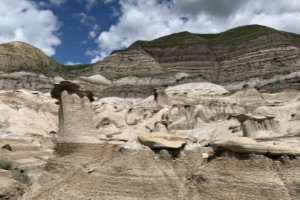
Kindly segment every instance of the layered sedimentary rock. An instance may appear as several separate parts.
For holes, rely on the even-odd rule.
[[[241,123],[241,125],[243,132],[243,136],[247,137],[256,138],[270,136],[278,135],[282,134],[282,131],[279,122],[274,118],[276,117],[272,115],[262,116],[255,116],[243,114],[232,115]]]
[[[93,65],[93,73],[109,73],[116,77],[117,76],[131,75],[138,74],[138,76],[154,76],[159,77],[158,74],[163,74],[169,76],[181,72],[188,74],[181,82],[206,81],[227,85],[229,90],[237,90],[247,83],[258,88],[263,91],[278,91],[287,88],[299,89],[299,78],[300,62],[299,58],[300,52],[300,39],[295,35],[291,35],[266,27],[255,25],[250,26],[240,27],[215,35],[210,34],[211,40],[207,35],[195,34],[183,32],[167,36],[151,41],[138,41],[133,44],[127,49],[114,52],[104,60]],[[152,65],[156,73],[149,71],[145,73],[144,65],[148,67]],[[141,55],[147,55],[147,61],[140,59]],[[119,60],[127,60],[120,64]],[[153,60],[153,62],[148,62],[148,60]],[[138,62],[134,62],[137,58]]]
[[[277,155],[282,155],[299,156],[300,154],[300,149],[295,147],[280,145],[269,145],[257,143],[256,141],[250,138],[246,137],[236,137],[234,138],[230,138],[225,140],[217,141],[210,143],[210,144],[216,152],[224,151],[228,151],[240,153],[256,154]]]
[[[161,74],[163,71],[160,65],[150,54],[145,51],[141,49],[136,49],[138,50],[133,50],[129,52],[125,51],[117,51],[110,56],[104,59],[102,65],[97,67],[93,66],[92,71],[93,69],[93,74],[98,73],[102,74],[108,77],[112,77],[112,75],[124,76],[133,75],[137,75],[144,76],[145,74],[149,74],[153,75],[157,74]]]
[[[55,85],[54,89],[51,92],[51,96],[59,100],[59,135],[58,140],[59,142],[80,143],[97,143],[98,139],[96,135],[96,131],[95,126],[93,120],[93,113],[90,101],[93,100],[93,93],[89,91],[80,90],[79,86],[73,83],[66,81],[64,81],[59,84]]]
[[[209,159],[203,159],[200,152],[168,152],[164,150],[157,154],[147,150],[136,152],[131,152],[113,145],[102,144],[100,145],[81,145],[61,146],[56,150],[57,158],[50,160],[47,168],[49,172],[59,174],[56,178],[49,179],[45,176],[39,180],[45,187],[32,196],[30,200],[77,199],[121,199],[154,199],[167,200],[172,199],[176,200],[187,199],[234,199],[238,200],[261,199],[296,199],[300,196],[297,187],[300,182],[299,165],[299,159],[290,160],[287,156],[274,160],[262,155],[256,155],[225,153]],[[91,173],[87,173],[90,168],[96,169]]]
[[[5,112],[14,112],[8,118],[20,114],[27,116],[26,121],[40,112],[39,122],[30,121],[36,129],[37,123],[45,125],[39,129],[47,129],[48,119],[42,117],[52,110],[56,120],[60,119],[60,131],[57,137],[55,131],[45,132],[44,137],[32,135],[25,141],[0,138],[0,147],[10,143],[12,152],[5,148],[0,150],[0,155],[13,160],[13,166],[24,170],[33,183],[23,196],[23,200],[70,199],[164,199],[235,199],[299,199],[298,186],[300,182],[299,143],[299,93],[295,91],[286,91],[276,94],[261,94],[253,88],[247,87],[232,94],[221,86],[208,83],[196,83],[158,89],[154,94],[145,99],[111,97],[98,99],[89,92],[70,82],[63,82],[55,86],[52,96],[59,100],[60,111],[58,115],[58,106],[50,96],[38,92],[14,91],[0,93],[0,107],[6,108]],[[0,129],[1,136],[6,137],[12,136],[12,132],[6,131],[18,124],[10,120],[7,124],[4,117]],[[25,107],[35,111],[28,114],[20,111]],[[0,171],[0,177],[12,180]],[[19,136],[27,135],[19,130]],[[249,138],[243,137],[247,131]],[[15,190],[11,185],[9,189]],[[164,101],[160,101],[161,96]]]

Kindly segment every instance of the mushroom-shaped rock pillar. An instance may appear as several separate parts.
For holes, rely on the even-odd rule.
[[[99,139],[97,138],[96,129],[94,125],[93,118],[93,113],[92,108],[90,103],[93,99],[93,93],[90,91],[81,90],[79,86],[71,82],[67,81],[63,81],[59,84],[55,84],[51,92],[51,97],[59,100],[59,129],[58,142],[65,143],[98,143]]]
[[[241,123],[241,125],[243,132],[243,136],[247,137],[256,138],[264,137],[268,137],[276,135],[281,135],[281,128],[279,123],[276,119],[275,121],[275,116],[270,115],[262,116],[256,116],[244,114],[236,114],[231,116],[235,118]]]
[[[165,91],[165,88],[161,87],[160,88],[156,88],[154,91],[154,99],[157,104],[161,106],[171,105],[172,104],[168,96]]]

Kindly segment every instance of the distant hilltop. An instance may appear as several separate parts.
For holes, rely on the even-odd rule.
[[[0,71],[5,72],[27,71],[48,76],[60,76],[66,79],[72,79],[83,76],[102,75],[112,82],[116,82],[120,85],[134,85],[126,87],[126,91],[131,92],[132,87],[143,86],[137,90],[142,91],[152,85],[159,86],[165,84],[174,84],[204,81],[223,85],[230,89],[239,88],[244,84],[249,84],[262,91],[273,92],[286,88],[300,89],[299,77],[300,71],[300,35],[281,31],[259,25],[248,25],[231,29],[222,33],[212,34],[198,34],[183,32],[173,34],[150,41],[136,41],[125,50],[116,50],[103,60],[93,64],[65,66],[46,56],[41,50],[21,42],[13,42],[0,45]],[[125,88],[113,86],[109,89],[116,93]]]

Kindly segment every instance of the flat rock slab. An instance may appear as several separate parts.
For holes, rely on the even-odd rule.
[[[278,155],[289,155],[300,156],[300,149],[295,147],[290,146],[278,145],[271,145],[258,143],[254,140],[250,138],[244,137],[234,137],[229,139],[211,142],[210,144],[216,152],[220,151],[224,151],[225,150],[240,153],[252,153],[259,154]]]
[[[191,138],[187,136],[181,135],[170,134],[166,133],[161,133],[159,132],[157,133],[143,134],[138,136],[138,138],[141,144],[145,145],[153,149],[179,149],[185,145]]]

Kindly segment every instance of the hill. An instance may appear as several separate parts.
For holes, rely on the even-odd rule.
[[[89,66],[89,64],[85,65],[85,64],[78,65],[66,66],[57,62],[53,59],[49,57],[39,49],[24,42],[15,41],[8,43],[0,44],[0,71],[7,72],[25,71],[43,74],[47,76],[52,76],[59,75],[63,77],[72,77],[76,76],[76,72]]]
[[[133,43],[129,48],[168,48],[181,46],[182,47],[194,45],[200,45],[198,44],[206,45],[212,47],[216,45],[220,45],[229,46],[233,50],[240,46],[242,44],[246,42],[257,38],[265,35],[274,34],[279,34],[288,37],[300,38],[300,36],[296,34],[280,31],[265,26],[257,25],[249,25],[245,26],[242,26],[235,28],[229,30],[221,33],[211,34],[196,34],[185,31],[186,32],[181,32],[162,37],[151,41],[142,41],[140,40]]]
[[[65,66],[50,58],[38,49],[22,42],[12,42],[0,45],[0,71],[7,72],[27,71],[52,77],[58,75],[66,79],[74,79],[83,76],[90,76],[101,74],[111,81],[112,85],[102,90],[104,96],[133,96],[137,93],[147,96],[154,88],[165,85],[174,85],[182,83],[204,81],[223,85],[229,90],[235,90],[247,83],[262,91],[275,92],[287,88],[300,89],[300,35],[286,32],[259,25],[248,25],[231,29],[222,33],[210,34],[197,34],[186,32],[181,32],[166,36],[150,41],[136,41],[125,50],[116,50],[103,60],[96,63],[70,66]],[[10,88],[19,83],[13,75]],[[94,89],[101,93],[97,85],[89,84],[90,89]],[[0,81],[0,87],[7,83]],[[6,81],[7,76],[3,75]],[[47,80],[47,89],[49,84]]]
[[[257,25],[248,25],[235,28],[221,33],[213,34],[195,34],[187,32],[181,32],[166,36],[150,41],[139,41],[135,42],[127,49],[116,51],[102,61],[94,64],[92,73],[99,73],[110,78],[123,77],[130,75],[140,77],[170,77],[177,73],[185,73],[190,76],[181,82],[206,81],[224,85],[234,84],[239,82],[248,81],[265,82],[265,84],[258,89],[270,91],[277,91],[284,88],[288,85],[295,89],[300,89],[299,78],[293,78],[288,80],[288,84],[284,87],[277,80],[282,76],[286,76],[293,73],[298,73],[300,69],[300,35],[277,30],[268,27]],[[271,80],[272,84],[269,84],[269,79],[277,79]],[[273,82],[277,82],[274,86]]]

